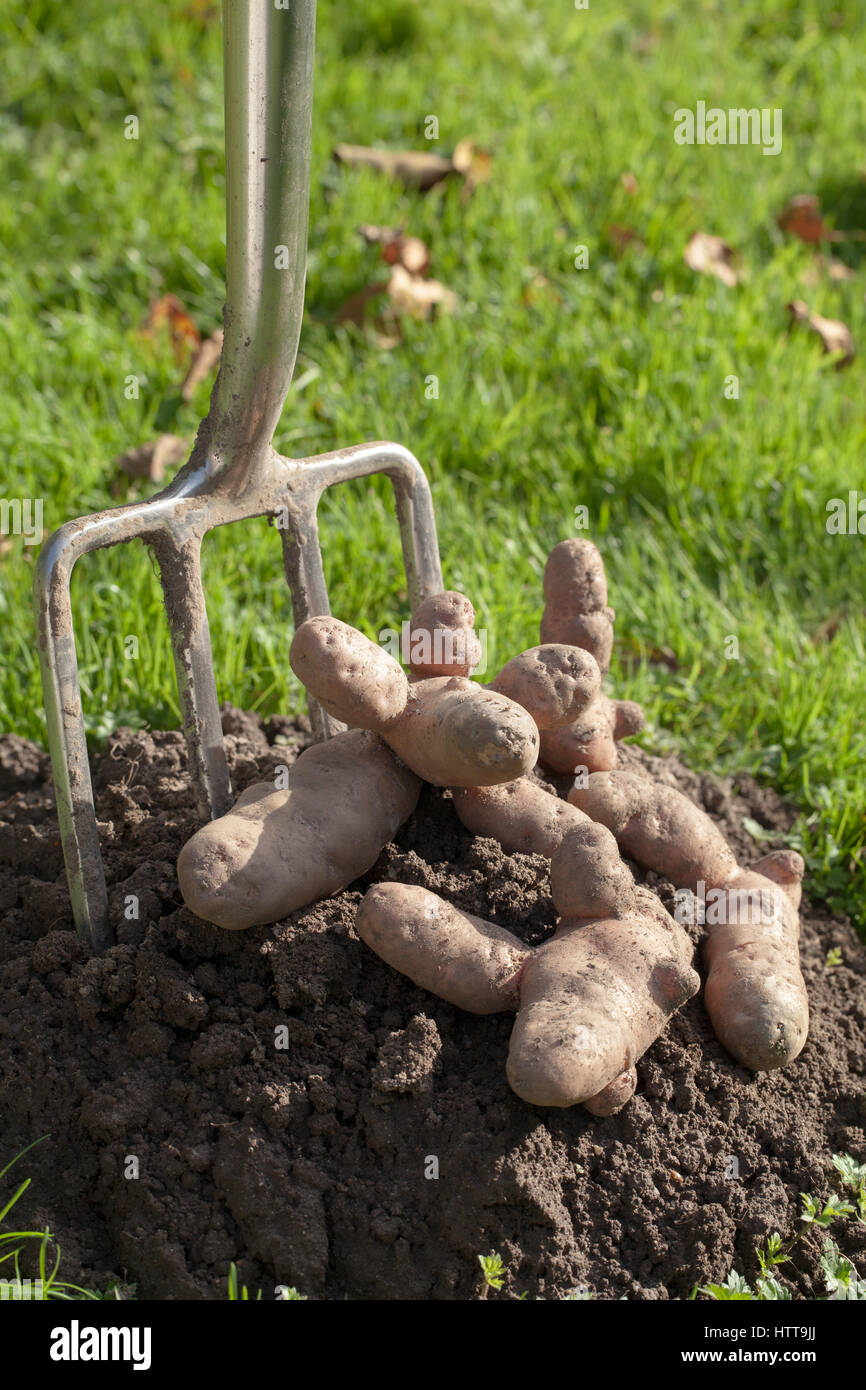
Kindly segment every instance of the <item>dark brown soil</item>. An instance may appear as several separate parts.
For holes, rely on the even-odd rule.
[[[195,827],[180,735],[118,732],[94,766],[118,946],[92,961],[73,936],[45,755],[21,738],[0,738],[0,1072],[3,1107],[1,1164],[37,1135],[52,1134],[14,1170],[34,1179],[15,1215],[59,1234],[66,1279],[101,1288],[112,1275],[137,1285],[139,1298],[223,1298],[229,1261],[237,1260],[242,1280],[271,1297],[278,1282],[314,1298],[460,1300],[478,1295],[478,1254],[498,1250],[510,1273],[503,1295],[557,1298],[582,1285],[601,1298],[682,1299],[697,1280],[723,1277],[732,1266],[754,1273],[754,1245],[772,1231],[796,1230],[801,1191],[828,1194],[832,1152],[866,1157],[866,957],[849,925],[804,905],[803,955],[812,1008],[811,1037],[801,1057],[784,1072],[752,1077],[728,1058],[711,1034],[700,998],[691,1001],[639,1065],[639,1094],[618,1116],[598,1121],[581,1109],[542,1112],[511,1094],[503,1072],[511,1018],[469,1016],[415,988],[373,956],[352,932],[353,911],[366,884],[384,876],[424,885],[537,943],[553,926],[546,860],[505,854],[491,841],[473,839],[457,822],[446,795],[427,788],[418,810],[370,875],[352,890],[270,927],[235,935],[199,922],[180,903],[174,867],[179,848]],[[775,795],[744,776],[728,784],[664,759],[651,767],[706,806],[748,861],[765,852],[742,828],[744,814],[780,836],[792,818]],[[304,737],[285,719],[269,724],[227,708],[224,721],[236,788],[295,757]],[[816,1237],[802,1243],[788,1272],[796,1297],[821,1295]],[[866,1274],[866,1226],[838,1226],[840,1246]],[[824,968],[829,948],[841,947],[842,965]],[[670,885],[656,883],[661,898],[672,904]],[[134,895],[140,917],[126,919]]]

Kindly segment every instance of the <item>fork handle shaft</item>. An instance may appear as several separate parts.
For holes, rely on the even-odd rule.
[[[223,0],[227,238],[225,333],[221,367],[212,401],[209,424],[210,472],[221,475],[228,490],[238,496],[254,481],[258,463],[271,440],[292,380],[303,312],[308,219],[316,0],[285,0],[281,9],[271,0]]]

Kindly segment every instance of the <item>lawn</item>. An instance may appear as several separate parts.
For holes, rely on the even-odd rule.
[[[815,248],[780,230],[775,219],[792,194],[818,193],[831,228],[866,228],[866,16],[857,0],[601,4],[444,3],[371,0],[320,8],[306,317],[295,380],[275,444],[294,457],[378,437],[402,441],[423,461],[434,490],[446,584],[469,593],[488,634],[490,668],[538,639],[541,567],[550,545],[575,532],[581,506],[606,560],[618,634],[610,688],[645,705],[647,748],[680,751],[696,769],[754,772],[802,809],[793,840],[808,854],[812,892],[866,923],[864,669],[866,562],[863,536],[827,532],[827,503],[866,486],[863,356],[839,371],[806,327],[791,329],[787,303],[801,298],[866,344],[866,242],[841,240],[832,251],[857,274],[840,280],[817,268]],[[43,499],[46,532],[70,517],[126,499],[111,459],[165,429],[190,438],[207,406],[207,384],[188,405],[176,399],[183,370],[165,337],[140,332],[153,297],[175,293],[205,334],[220,324],[225,253],[220,23],[216,5],[190,0],[135,6],[10,0],[0,18],[0,187],[0,348],[5,366],[0,415],[5,497]],[[175,726],[179,709],[158,587],[148,555],[136,545],[85,558],[72,584],[86,709],[95,741],[119,724]],[[301,693],[287,665],[292,619],[277,535],[261,521],[211,536],[204,552],[219,696],[263,713],[300,709]],[[398,538],[386,487],[354,484],[325,501],[321,523],[333,612],[375,634],[407,616]],[[400,225],[428,243],[433,273],[458,296],[454,315],[405,324],[397,347],[335,322],[340,305],[384,270],[358,224]],[[0,536],[0,607],[7,637],[0,681],[0,728],[45,740],[29,592],[37,547]],[[491,152],[490,179],[465,198],[458,180],[427,196],[331,160],[336,142],[449,151],[466,135]],[[784,140],[777,157],[754,146],[678,145],[673,112],[697,104],[782,109]],[[696,230],[723,236],[739,254],[744,280],[732,287],[686,266],[682,250]],[[139,139],[125,139],[127,115],[139,117]],[[424,139],[429,115],[439,119],[439,140]],[[611,225],[637,234],[625,249]],[[576,247],[587,247],[588,266],[575,269]]]

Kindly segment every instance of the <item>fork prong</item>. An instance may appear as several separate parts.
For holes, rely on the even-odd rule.
[[[168,619],[184,729],[189,755],[189,769],[200,816],[212,818],[224,815],[231,805],[232,791],[223,738],[206,607],[201,574],[201,537],[196,533],[178,542],[168,527],[163,534],[153,539],[152,544],[159,566],[165,606]]]
[[[330,607],[320,546],[316,509],[318,493],[308,493],[300,504],[289,509],[290,529],[281,527],[284,567],[291,595],[295,629],[310,617],[330,615]],[[343,731],[346,726],[324,710],[312,696],[307,695],[307,703],[314,739],[321,741]]]
[[[35,585],[39,653],[61,839],[76,930],[96,955],[102,954],[113,942],[88,757],[71,607],[70,578],[75,556],[71,527],[67,537],[60,530],[42,550],[37,566]]]
[[[392,442],[376,441],[303,460],[301,468],[292,477],[293,506],[302,515],[310,497],[314,497],[313,508],[325,489],[336,484],[380,473],[387,475],[394,488],[410,607],[414,610],[423,599],[442,590],[443,584],[435,518],[429,482],[417,458],[403,446]]]

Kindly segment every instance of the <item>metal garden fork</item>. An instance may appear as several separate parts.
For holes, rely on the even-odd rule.
[[[70,579],[75,561],[86,552],[138,538],[150,545],[157,559],[170,630],[191,773],[200,814],[214,818],[229,809],[232,793],[222,734],[200,564],[204,534],[230,522],[262,516],[282,519],[283,558],[296,622],[330,612],[318,536],[317,505],[325,489],[335,483],[384,472],[393,483],[411,606],[443,587],[431,493],[422,467],[409,451],[396,443],[372,442],[297,461],[276,454],[271,442],[292,379],[302,318],[306,261],[316,0],[291,0],[281,9],[271,0],[223,0],[223,24],[226,130],[227,278],[224,343],[220,371],[190,458],[169,485],[153,498],[72,520],[53,533],[40,552],[35,587],[39,645],[49,740],[66,870],[77,931],[98,954],[113,942],[85,736],[71,608]],[[329,717],[311,702],[311,720],[318,739],[335,731]]]

